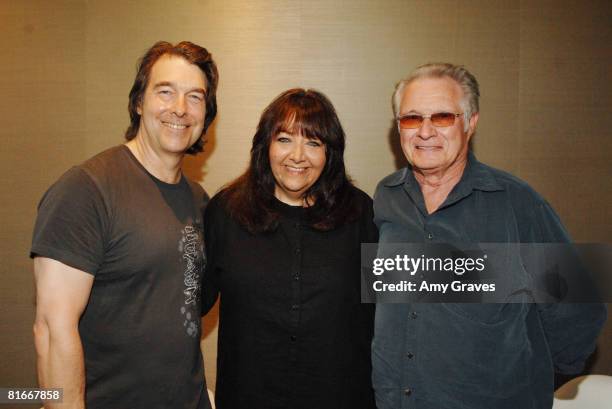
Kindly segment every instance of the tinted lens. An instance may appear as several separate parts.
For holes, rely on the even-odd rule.
[[[400,118],[399,117],[399,122],[400,128],[405,129],[410,129],[419,128],[423,122],[423,116],[419,115],[407,115]]]
[[[431,121],[434,126],[439,127],[446,127],[451,126],[454,124],[456,116],[455,114],[446,112],[442,112],[440,113],[436,113],[431,115]]]

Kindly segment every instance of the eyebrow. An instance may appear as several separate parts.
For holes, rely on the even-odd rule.
[[[167,81],[162,81],[155,84],[154,83],[153,89],[165,86],[173,87],[174,89],[175,85],[175,84],[171,82]],[[189,93],[193,92],[197,92],[202,94],[205,96],[207,95],[206,90],[202,88],[195,88],[188,91]]]
[[[415,110],[411,110],[403,113],[401,113],[397,116],[416,115],[422,115],[420,116],[427,115],[431,115],[429,114],[425,114],[419,111]],[[455,109],[440,109],[442,110],[437,110],[431,113],[431,114],[440,113],[453,113]]]

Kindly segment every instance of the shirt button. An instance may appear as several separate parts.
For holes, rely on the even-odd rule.
[[[404,393],[406,396],[410,396],[412,394],[412,390],[410,388],[406,388],[405,390],[404,388]]]
[[[411,311],[411,317],[412,319],[416,319],[418,315],[417,312],[413,311],[412,313]]]
[[[295,254],[298,255],[300,254],[301,250],[298,246],[295,250]]]
[[[406,355],[408,359],[411,359],[415,356],[410,352],[408,352]]]

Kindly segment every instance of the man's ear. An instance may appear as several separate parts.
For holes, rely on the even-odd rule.
[[[467,130],[468,139],[468,141],[475,132],[479,117],[479,113],[477,112],[470,117],[469,121],[468,132]]]

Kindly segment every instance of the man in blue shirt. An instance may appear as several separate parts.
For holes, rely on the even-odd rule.
[[[418,409],[507,409],[552,408],[554,372],[577,373],[594,349],[597,336],[606,318],[605,306],[601,304],[423,304],[378,304],[376,312],[375,335],[373,343],[373,381],[379,409],[413,408]],[[546,201],[524,182],[513,176],[480,163],[469,150],[469,142],[477,127],[479,89],[475,77],[464,68],[450,64],[429,64],[420,67],[398,85],[394,97],[394,106],[403,152],[411,165],[383,179],[377,187],[374,201],[375,221],[380,231],[380,243],[566,243],[571,240],[556,214]]]

